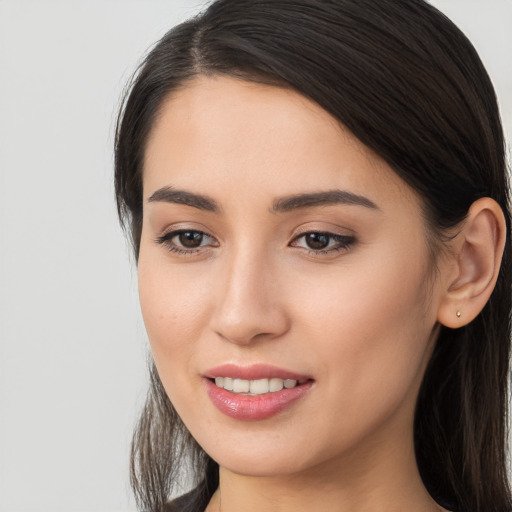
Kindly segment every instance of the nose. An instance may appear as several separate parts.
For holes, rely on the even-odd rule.
[[[211,328],[222,338],[232,343],[243,345],[249,344],[257,339],[272,339],[281,336],[289,329],[290,323],[277,276],[278,269],[266,258],[248,250],[244,250],[223,262],[224,266],[218,277],[219,294],[217,303],[211,318]]]

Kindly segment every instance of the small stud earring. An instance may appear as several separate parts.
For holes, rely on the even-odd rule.
[[[456,315],[459,319],[461,316],[461,312],[459,311],[457,311]]]

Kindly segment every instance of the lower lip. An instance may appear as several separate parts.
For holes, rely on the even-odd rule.
[[[293,388],[254,396],[238,394],[231,392],[219,387],[209,379],[204,378],[207,392],[214,405],[224,414],[235,419],[247,421],[255,421],[269,418],[285,410],[302,397],[312,388],[313,381],[309,381]]]

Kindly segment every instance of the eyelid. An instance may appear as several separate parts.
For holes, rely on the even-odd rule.
[[[354,237],[355,235],[354,231],[345,227],[329,223],[319,222],[324,225],[316,225],[313,223],[309,223],[305,225],[302,225],[294,231],[294,236],[302,235],[309,233],[321,233],[328,234],[333,236]]]

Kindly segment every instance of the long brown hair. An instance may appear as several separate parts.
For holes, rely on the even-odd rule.
[[[471,43],[444,15],[422,0],[217,0],[198,16],[173,28],[152,49],[133,79],[118,121],[115,152],[115,181],[118,210],[123,224],[130,230],[136,257],[139,249],[142,220],[142,174],[146,140],[165,97],[197,75],[225,74],[293,89],[317,102],[381,157],[423,198],[426,219],[435,243],[441,244],[443,231],[462,222],[474,200],[487,196],[497,200],[504,212],[510,234],[509,193],[503,135],[495,94],[487,73]],[[508,236],[498,281],[489,302],[473,322],[457,330],[442,328],[419,394],[414,426],[417,461],[425,485],[439,502],[458,510],[476,512],[504,512],[512,509],[506,464],[507,390],[509,359],[512,269],[511,244]],[[168,399],[153,365],[150,392],[133,440],[132,461],[132,482],[141,510],[163,511],[171,493],[178,489],[180,468],[187,467],[197,491],[189,510],[203,510],[218,484],[218,467],[192,439]]]

